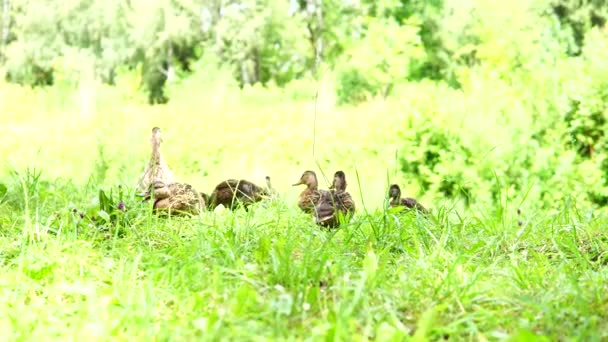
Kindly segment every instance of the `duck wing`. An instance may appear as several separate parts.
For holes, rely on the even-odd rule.
[[[420,203],[416,200],[417,199],[406,197],[408,198],[402,198],[401,201],[401,205],[411,209],[416,209],[422,212],[423,213],[428,214],[428,210]]]

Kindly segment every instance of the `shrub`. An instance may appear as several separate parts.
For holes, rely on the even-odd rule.
[[[548,90],[546,84],[554,77],[550,65],[538,68],[534,76],[495,74],[483,65],[461,75],[462,91],[450,90],[440,83],[430,87],[420,88],[419,93],[408,94],[414,109],[407,126],[402,129],[403,151],[400,163],[403,177],[416,185],[421,193],[435,198],[463,199],[466,205],[497,203],[505,199],[527,202],[531,207],[547,209],[560,207],[568,198],[574,198],[582,205],[605,205],[608,201],[608,187],[606,183],[608,158],[605,152],[607,123],[606,118],[606,69],[600,61],[606,58],[605,44],[597,41],[602,37],[594,33],[589,36],[589,51],[577,58],[565,57],[557,63],[560,72],[556,83],[562,85]]]

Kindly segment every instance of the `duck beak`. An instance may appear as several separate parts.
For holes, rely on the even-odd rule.
[[[291,186],[297,186],[305,183],[301,182],[303,181],[301,180],[296,183]]]
[[[151,198],[150,193],[149,191],[145,191],[147,192],[143,192],[136,194],[136,196],[141,197],[143,197],[143,201],[149,200]]]

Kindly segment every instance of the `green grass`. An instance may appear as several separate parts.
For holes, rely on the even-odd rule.
[[[519,217],[516,203],[504,202],[494,206],[457,210],[449,200],[425,199],[434,214],[428,219],[411,214],[397,215],[382,209],[388,173],[392,180],[403,181],[395,171],[396,128],[406,118],[396,105],[378,103],[340,110],[320,103],[315,158],[311,157],[312,112],[310,103],[280,103],[271,107],[225,103],[186,108],[187,104],[156,107],[106,104],[95,117],[82,117],[67,103],[51,107],[47,98],[22,103],[21,90],[3,85],[6,95],[0,109],[9,117],[0,145],[7,169],[1,181],[8,189],[0,192],[0,332],[3,340],[373,340],[541,340],[604,340],[608,338],[608,271],[606,267],[608,243],[604,233],[608,218],[566,202],[550,213],[525,209]],[[165,155],[176,174],[205,192],[227,177],[243,177],[261,183],[268,173],[282,196],[278,200],[255,204],[249,212],[218,210],[190,218],[159,219],[133,197],[133,185],[148,156],[147,135],[154,124],[163,127]],[[290,186],[306,168],[318,170],[317,161],[327,176],[340,167],[348,173],[349,190],[357,200],[358,213],[350,223],[334,231],[321,230],[295,206],[298,189]],[[114,212],[108,222],[98,212],[99,189],[118,202],[118,184],[123,186],[127,212]],[[347,121],[349,130],[332,131],[326,128]]]
[[[415,215],[399,215],[378,211],[368,216],[360,212],[352,222],[336,231],[322,231],[291,203],[280,200],[255,205],[251,211],[206,213],[192,218],[161,219],[151,215],[148,209],[128,199],[128,210],[112,225],[90,224],[70,212],[70,206],[56,194],[70,194],[70,201],[84,201],[96,195],[65,184],[51,183],[28,194],[28,208],[19,208],[18,193],[9,192],[2,208],[0,303],[2,336],[10,340],[85,339],[151,339],[162,340],[221,339],[258,340],[267,339],[412,340],[443,339],[500,340],[510,336],[544,335],[553,341],[564,337],[594,340],[606,339],[608,311],[606,258],[607,240],[602,234],[608,220],[582,218],[574,208],[565,208],[558,215],[524,217],[519,227],[516,214],[482,218],[472,213],[459,220],[442,211],[428,220]],[[45,187],[53,188],[53,194],[42,198]]]

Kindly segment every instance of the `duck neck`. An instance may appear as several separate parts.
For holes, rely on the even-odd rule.
[[[345,191],[346,186],[346,182],[344,180],[338,179],[334,182],[334,190],[338,192],[342,192]]]
[[[269,191],[272,191],[272,187],[271,182],[269,178],[267,178],[266,181],[266,185]]]
[[[160,141],[153,139],[152,142],[152,151],[151,160],[155,165],[159,165],[161,161],[160,145]]]

